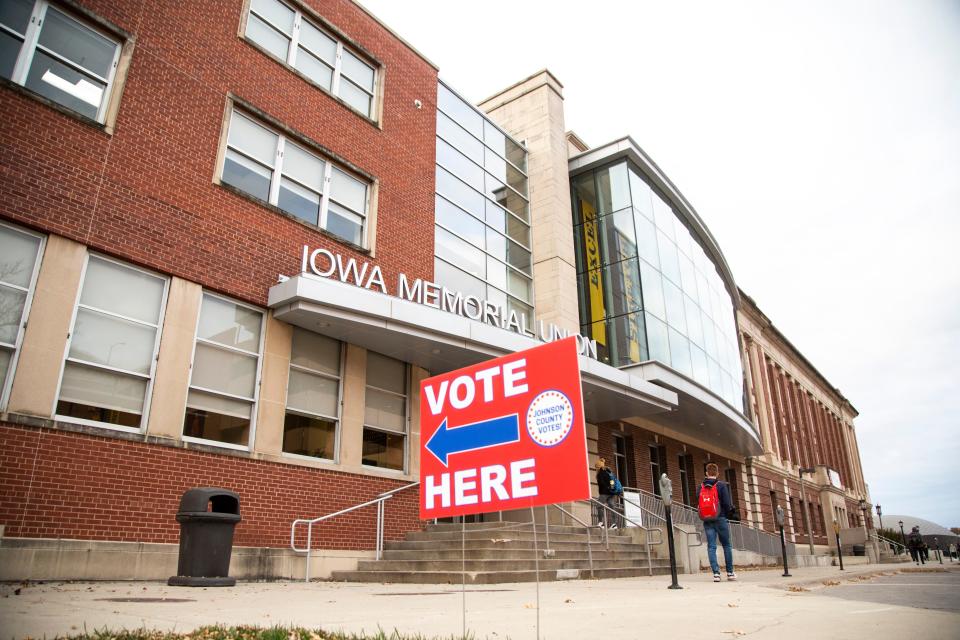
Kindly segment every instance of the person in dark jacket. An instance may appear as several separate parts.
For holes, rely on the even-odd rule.
[[[916,564],[925,564],[926,560],[923,552],[924,542],[920,533],[918,526],[914,526],[907,538],[907,544],[911,557]]]
[[[603,524],[605,520],[603,511],[606,511],[606,521],[610,523],[612,529],[622,526],[622,513],[620,507],[620,497],[622,493],[622,489],[618,492],[616,488],[615,476],[611,469],[606,466],[605,458],[598,458],[596,465],[596,477],[599,494],[599,500],[615,512],[614,513],[598,507],[597,520],[599,524]]]
[[[697,501],[700,502],[700,493],[706,488],[711,488],[716,485],[719,501],[719,510],[716,518],[703,520],[703,526],[707,537],[708,557],[712,569],[714,582],[720,582],[721,578],[719,564],[717,558],[717,542],[718,536],[723,547],[726,572],[728,581],[736,581],[736,575],[734,569],[733,554],[727,516],[734,510],[729,487],[725,482],[718,480],[719,468],[714,462],[706,465],[706,476],[698,490]]]

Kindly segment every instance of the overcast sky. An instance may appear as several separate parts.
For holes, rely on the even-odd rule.
[[[363,4],[440,68],[441,77],[475,103],[546,66],[564,83],[566,125],[593,147],[628,134],[656,161],[698,211],[719,242],[738,283],[782,331],[861,412],[856,424],[864,471],[874,500],[889,514],[911,514],[949,526],[960,526],[956,465],[960,458],[960,259],[956,248],[960,231],[960,0],[685,2],[591,2],[362,0]]]

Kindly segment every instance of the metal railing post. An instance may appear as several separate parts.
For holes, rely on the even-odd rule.
[[[546,504],[543,509],[544,513],[545,523],[545,540],[546,550],[550,550],[549,529],[549,515]]]
[[[307,545],[306,565],[305,570],[305,582],[309,583],[310,579],[311,554],[312,546],[312,523],[308,524]]]
[[[385,500],[380,500],[377,505],[377,523],[375,535],[375,559],[380,561],[382,554],[382,541],[383,531],[384,509]]]

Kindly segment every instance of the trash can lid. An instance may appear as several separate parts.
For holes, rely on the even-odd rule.
[[[209,511],[221,513],[239,514],[239,495],[231,490],[213,487],[189,488],[183,495],[180,502],[179,512],[207,512],[209,504]]]

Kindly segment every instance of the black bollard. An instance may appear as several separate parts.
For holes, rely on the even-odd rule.
[[[785,543],[784,526],[784,513],[782,508],[778,504],[775,513],[776,521],[779,527],[784,571],[781,577],[791,577],[788,567]]]
[[[664,504],[670,563],[672,583],[667,589],[683,589],[678,583],[676,561],[675,546],[673,534],[673,527],[671,511],[672,495],[672,483],[665,472],[659,480],[661,498]]]
[[[842,552],[839,533],[837,533],[836,536],[837,547],[840,569],[841,571],[844,570]]]
[[[671,506],[665,506],[666,526],[668,534],[668,543],[672,584],[667,588],[672,589],[683,589],[678,583],[676,560],[675,547],[673,533],[673,526],[671,512]]]
[[[787,558],[787,554],[785,544],[784,529],[782,525],[778,528],[780,528],[780,534],[783,564],[784,572],[781,577],[790,577],[793,575],[789,573]]]

